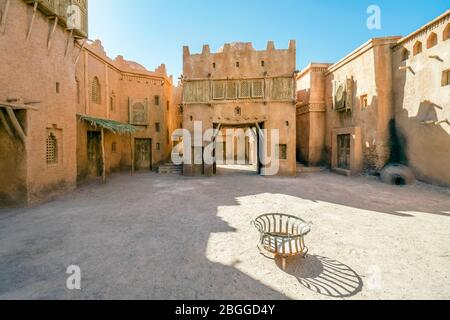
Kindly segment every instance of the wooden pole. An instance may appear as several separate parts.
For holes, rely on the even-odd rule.
[[[13,110],[11,107],[7,107],[6,110],[7,114],[8,114],[14,129],[23,143],[24,144],[26,144],[26,137],[25,133],[22,128],[18,120],[17,119]]]
[[[10,0],[7,0],[5,5],[3,15],[1,16],[0,27],[0,31],[1,33],[5,33],[6,27],[6,21],[9,9],[10,4]]]
[[[102,157],[102,183],[105,184],[106,184],[106,166],[105,145],[104,128],[102,128],[101,131],[101,139]]]
[[[35,19],[37,9],[38,5],[38,1],[35,1],[33,9],[33,13],[31,21],[29,27],[26,40],[29,40],[33,27],[33,26]]]
[[[130,134],[130,141],[131,157],[131,176],[133,176],[135,171],[134,159],[135,157],[134,153],[133,140],[133,136],[131,132]]]
[[[8,123],[2,109],[0,107],[0,123],[2,124],[6,131],[8,135],[12,138],[14,138],[14,136],[13,132]]]

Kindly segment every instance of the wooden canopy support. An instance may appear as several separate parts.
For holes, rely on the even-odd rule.
[[[14,111],[11,107],[6,107],[6,111],[15,130],[17,134],[21,140],[25,145],[26,142],[26,136],[24,131],[16,117]]]
[[[104,128],[101,128],[101,141],[102,159],[102,183],[105,184],[106,184],[106,164],[105,145],[105,137]]]
[[[40,103],[41,102],[34,102],[18,103],[10,102],[0,101],[0,107],[10,108],[16,110],[32,110],[36,111],[39,109],[36,107],[32,105]]]
[[[10,137],[10,138],[14,138],[14,134],[7,121],[4,113],[2,108],[0,108],[0,122],[5,129],[7,133]]]
[[[6,21],[9,9],[10,4],[10,0],[6,0],[6,1],[3,13],[1,17],[0,24],[0,32],[3,33],[5,32],[6,28]]]
[[[49,37],[47,45],[47,49],[50,49],[52,42],[54,33],[58,24],[59,19],[56,15],[54,18],[54,23],[51,31]]]
[[[87,40],[85,38],[80,48],[80,50],[77,56],[75,61],[75,65],[76,65],[83,50]]]
[[[34,2],[33,13],[29,27],[26,40],[30,40],[29,39],[31,36],[32,31],[35,19],[38,6],[38,1],[36,1]]]
[[[71,38],[72,40],[73,33],[73,29],[70,29],[69,35],[67,41],[65,51],[65,57],[67,56],[70,44]]]

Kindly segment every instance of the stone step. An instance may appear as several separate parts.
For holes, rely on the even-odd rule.
[[[163,174],[182,174],[183,172],[183,166],[181,165],[176,165],[172,163],[166,163],[162,165],[161,165],[158,170],[158,173]]]

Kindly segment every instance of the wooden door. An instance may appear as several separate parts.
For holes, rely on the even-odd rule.
[[[351,137],[350,133],[345,135],[339,135],[338,138],[338,168],[348,170],[350,169],[351,143]]]
[[[87,131],[87,164],[88,162],[87,168],[88,176],[92,177],[96,177],[101,176],[102,172],[102,166],[101,143],[101,133],[94,131]]]
[[[139,138],[135,139],[135,170],[139,171],[140,170],[144,170],[148,171],[152,170],[152,144],[151,139],[137,139]]]

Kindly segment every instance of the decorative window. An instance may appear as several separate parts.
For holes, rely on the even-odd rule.
[[[278,144],[275,151],[276,153],[276,157],[281,160],[287,160],[287,145],[285,144]]]
[[[432,32],[428,38],[427,41],[427,49],[429,49],[437,45],[438,40],[437,38],[437,34],[433,32]]]
[[[116,153],[117,151],[117,146],[116,142],[113,142],[111,146],[111,149],[112,153]]]
[[[160,98],[157,94],[154,98],[154,102],[156,106],[159,106],[160,104]]]
[[[364,109],[368,107],[368,95],[362,95],[360,98],[361,109]]]
[[[223,81],[215,81],[213,84],[213,99],[216,100],[223,100],[225,97],[225,82]]]
[[[92,102],[97,104],[101,104],[101,86],[98,77],[94,77],[91,88],[91,98]]]
[[[226,99],[237,99],[237,92],[238,86],[236,81],[228,81],[226,85]]]
[[[272,93],[272,98],[275,100],[281,100],[294,99],[294,83],[292,78],[274,78],[273,80]]]
[[[160,131],[160,123],[155,123],[155,131],[159,133]]]
[[[448,24],[447,25],[443,32],[443,41],[449,40],[450,38],[450,23]]]
[[[402,53],[402,61],[405,61],[409,59],[410,55],[409,49],[408,51],[406,48],[403,48]]]
[[[237,116],[241,116],[242,112],[241,108],[240,107],[236,107],[235,110],[235,115]]]
[[[418,41],[417,41],[414,46],[413,49],[413,55],[415,56],[421,53],[422,53],[422,42]]]
[[[57,164],[58,162],[58,144],[57,139],[54,133],[50,132],[47,136],[46,143],[46,158],[47,164]]]
[[[240,81],[240,87],[239,94],[239,98],[251,98],[251,87],[252,83],[251,81],[243,80],[245,81]]]
[[[264,96],[264,84],[263,80],[253,80],[252,85],[252,97],[255,98],[263,98]]]

